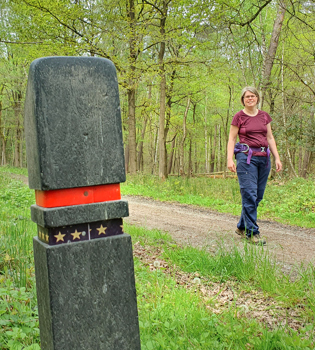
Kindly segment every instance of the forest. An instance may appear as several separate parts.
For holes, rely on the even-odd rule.
[[[315,4],[313,0],[140,0],[0,0],[0,135],[1,166],[10,165],[17,167],[27,167],[24,139],[23,110],[29,65],[36,58],[48,56],[92,56],[110,59],[116,66],[118,76],[124,137],[126,171],[131,174],[142,173],[157,175],[162,179],[170,175],[189,176],[219,172],[226,172],[226,150],[230,125],[233,115],[241,109],[240,94],[244,86],[256,86],[261,93],[261,101],[259,108],[268,112],[273,119],[272,127],[284,169],[282,176],[307,178],[313,176],[315,171]]]

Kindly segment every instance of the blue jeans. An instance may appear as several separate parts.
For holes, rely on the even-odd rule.
[[[268,157],[254,156],[251,159],[250,164],[247,164],[247,155],[243,153],[236,153],[237,165],[237,174],[239,182],[242,199],[242,211],[240,219],[237,226],[240,230],[245,230],[247,236],[259,234],[259,228],[257,224],[257,208],[263,197],[271,167],[270,158],[268,162]]]

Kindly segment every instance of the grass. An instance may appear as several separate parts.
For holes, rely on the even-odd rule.
[[[236,248],[227,253],[221,249],[214,255],[189,247],[184,248],[176,246],[169,236],[158,231],[151,231],[127,225],[126,230],[139,245],[153,249],[150,257],[152,263],[143,267],[136,258],[136,274],[142,343],[144,349],[312,349],[314,344],[313,334],[314,300],[314,271],[311,267],[293,282],[269,258],[267,252],[247,244],[243,253]],[[274,310],[281,307],[285,310],[300,310],[303,304],[303,311],[298,315],[302,325],[297,331],[285,325],[271,329],[253,317],[240,316],[241,306],[236,303],[242,294],[255,295],[256,300],[248,306],[253,309],[259,301],[259,291],[263,302],[271,303],[272,299],[276,304]],[[213,290],[218,284],[222,290],[228,285],[239,297],[217,309],[218,313],[210,312],[216,302],[216,298],[205,298],[202,292],[205,289]],[[184,273],[193,276],[199,276],[200,286],[181,287],[176,280],[176,275]],[[153,271],[149,268],[159,259],[166,261],[168,266],[177,266],[176,274],[163,265]],[[154,247],[158,249],[159,255]]]
[[[220,247],[215,254],[210,254],[205,250],[177,246],[167,234],[154,230],[125,225],[125,231],[132,235],[135,252],[135,270],[142,349],[314,349],[315,274],[313,266],[302,267],[294,280],[284,274],[269,256],[266,250],[245,244],[244,249],[233,247],[229,252]],[[32,239],[36,231],[36,226],[31,222],[29,206],[34,203],[34,193],[21,182],[10,178],[7,173],[27,174],[19,171],[0,168],[0,348],[4,350],[10,349],[39,350],[40,346],[32,249]],[[139,183],[134,179],[128,179],[127,184],[123,186],[123,192],[138,194],[150,193],[155,197],[160,190],[160,199],[183,200],[189,198],[195,201],[200,191],[199,186],[204,186],[204,195],[201,199],[220,203],[220,193],[229,193],[237,202],[238,192],[237,183],[231,182],[231,188],[221,182],[215,185],[210,181],[211,192],[206,188],[207,180],[196,181],[171,179],[164,183],[157,182],[155,186],[152,179],[139,178]],[[271,184],[278,191],[295,185],[291,181],[290,184]],[[195,188],[190,198],[186,187]],[[144,183],[141,193],[135,192],[142,182]],[[177,181],[177,192],[172,186],[172,181]],[[208,193],[216,193],[214,197],[207,198]],[[269,321],[264,320],[264,315],[269,315]],[[307,192],[312,186],[306,183]]]
[[[37,303],[34,276],[34,267],[32,249],[32,238],[36,230],[35,224],[31,222],[29,206],[34,203],[34,193],[19,181],[12,179],[8,175],[8,168],[1,168],[0,177],[0,294],[0,349],[10,349],[39,350],[39,329],[37,311]],[[14,170],[13,171],[18,174],[23,174],[23,172]]]
[[[192,178],[170,177],[166,181],[162,181],[155,177],[147,175],[137,175],[136,177],[128,176],[126,183],[121,185],[121,190],[124,195],[139,195],[156,199],[163,201],[175,201],[180,203],[189,204],[210,208],[219,212],[240,215],[241,209],[241,197],[239,193],[239,189],[238,180],[229,178],[225,179],[199,178]],[[284,182],[278,181],[268,181],[264,199],[260,204],[258,210],[258,215],[260,219],[271,220],[275,220],[281,223],[311,228],[315,228],[315,181],[298,178]]]

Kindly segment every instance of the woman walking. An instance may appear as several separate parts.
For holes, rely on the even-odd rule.
[[[266,242],[264,238],[260,236],[259,228],[257,224],[257,208],[259,203],[263,198],[264,193],[270,169],[270,151],[275,158],[275,164],[277,172],[281,171],[282,166],[270,125],[272,120],[269,114],[257,108],[260,98],[257,89],[253,87],[246,87],[242,90],[241,101],[244,109],[235,114],[232,121],[229,135],[227,163],[228,169],[233,172],[237,172],[242,200],[242,210],[240,219],[237,225],[236,233],[256,244],[265,244]],[[233,159],[234,153],[237,161],[237,168],[235,165]],[[237,135],[240,142],[236,144]]]

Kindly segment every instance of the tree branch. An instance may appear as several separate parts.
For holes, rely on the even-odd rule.
[[[259,14],[268,4],[272,2],[272,0],[267,0],[262,6],[258,7],[258,9],[256,13],[248,20],[245,22],[231,21],[230,20],[229,25],[234,25],[243,26],[241,27],[248,25],[256,19]]]

